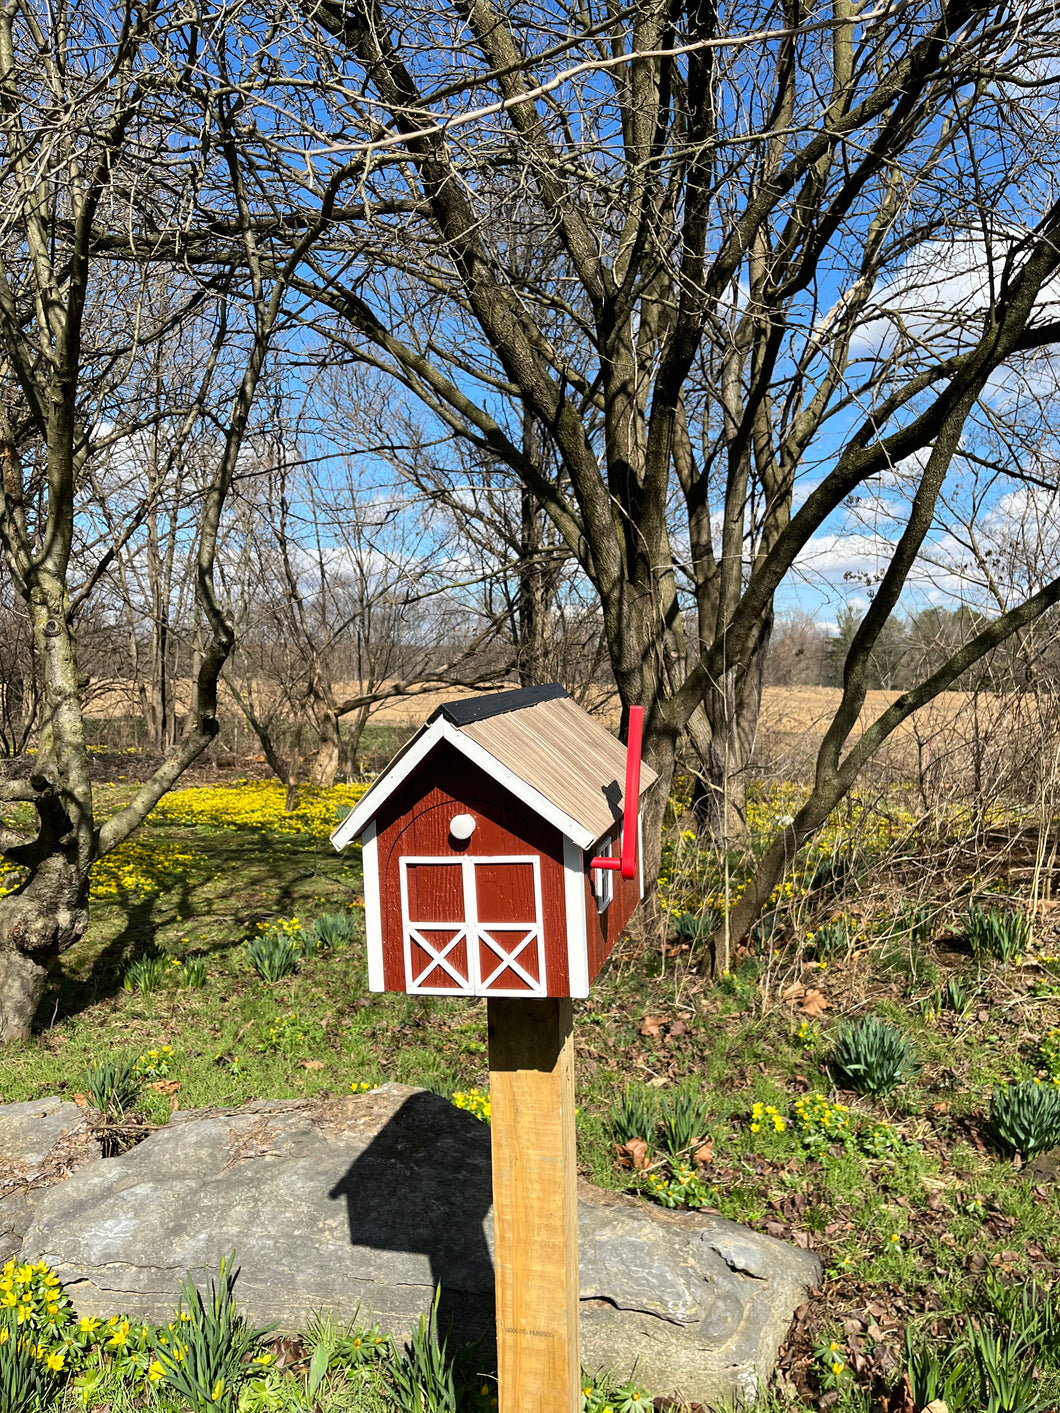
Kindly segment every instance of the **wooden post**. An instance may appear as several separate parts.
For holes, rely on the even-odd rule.
[[[489,1045],[499,1396],[499,1413],[578,1413],[580,1402],[579,1300],[572,1013],[571,999],[497,999],[487,1001]]]

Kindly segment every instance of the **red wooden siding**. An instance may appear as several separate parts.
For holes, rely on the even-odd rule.
[[[461,919],[463,912],[463,889],[461,864],[457,861],[452,864],[438,864],[416,863],[407,866],[406,877],[410,915],[424,922],[443,922]]]
[[[586,928],[588,943],[588,971],[590,984],[594,980],[617,943],[622,932],[640,901],[640,870],[638,861],[638,869],[632,881],[623,879],[619,870],[612,870],[610,875],[612,882],[612,899],[603,912],[599,912],[591,881],[587,876],[585,888],[586,908]],[[620,843],[616,839],[612,851],[616,857],[620,851]]]
[[[540,856],[541,921],[548,995],[569,995],[562,838],[559,831],[512,797],[508,791],[444,741],[381,806],[376,819],[385,987],[393,991],[406,991],[401,902],[401,859],[451,859],[456,866],[464,856]],[[533,924],[536,903],[532,867],[526,863],[494,864],[488,858],[474,865],[480,924]],[[406,884],[410,915],[423,922],[455,922],[463,918],[463,886],[459,867],[406,864]],[[449,837],[449,822],[456,813],[471,813],[477,826],[469,840],[458,842]],[[506,990],[530,989],[511,967],[505,967],[492,984]],[[477,963],[484,977],[495,971],[502,961],[483,941]],[[516,958],[529,976],[539,981],[535,945],[529,945]],[[468,962],[462,940],[451,953],[453,968],[466,977]],[[448,987],[443,968],[432,967],[429,984]],[[419,948],[412,969],[427,967],[432,959]],[[453,934],[435,930],[429,934],[432,947]],[[502,934],[517,944],[517,934]]]

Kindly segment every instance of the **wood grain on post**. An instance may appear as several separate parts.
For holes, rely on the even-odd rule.
[[[577,1205],[572,1020],[570,999],[495,999],[487,1001],[488,1012],[499,1392],[499,1413],[578,1413],[580,1406],[580,1362],[578,1317]]]

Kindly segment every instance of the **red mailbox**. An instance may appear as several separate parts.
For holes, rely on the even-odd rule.
[[[556,684],[446,703],[437,709],[331,836],[336,849],[362,838],[369,988],[419,994],[500,997],[584,997],[642,895],[639,799],[657,776],[639,761],[640,712],[633,709],[628,750]],[[626,796],[637,796],[627,820]]]

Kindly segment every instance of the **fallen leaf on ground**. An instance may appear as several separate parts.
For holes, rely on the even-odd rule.
[[[667,1025],[667,1018],[657,1015],[645,1015],[640,1026],[640,1034],[650,1038],[657,1038],[663,1026]]]
[[[817,1017],[823,1015],[830,1005],[823,995],[819,990],[810,990],[798,1008],[801,1014],[812,1017]]]
[[[276,1367],[280,1369],[288,1367],[301,1361],[305,1356],[305,1347],[302,1341],[296,1337],[285,1336],[273,1342],[272,1349],[276,1363]]]
[[[324,1068],[323,1062],[313,1059],[305,1059],[300,1062],[301,1067],[310,1070],[319,1070]]]
[[[616,1145],[615,1150],[620,1165],[630,1167],[636,1170],[644,1170],[649,1166],[648,1143],[643,1139],[635,1137],[625,1143]]]
[[[164,1095],[173,1095],[180,1089],[180,1081],[176,1080],[164,1080],[150,1083],[147,1087],[153,1091],[157,1092]]]
[[[73,1094],[73,1102],[80,1107],[85,1108],[89,1107],[89,1102],[84,1094],[80,1092]]]

